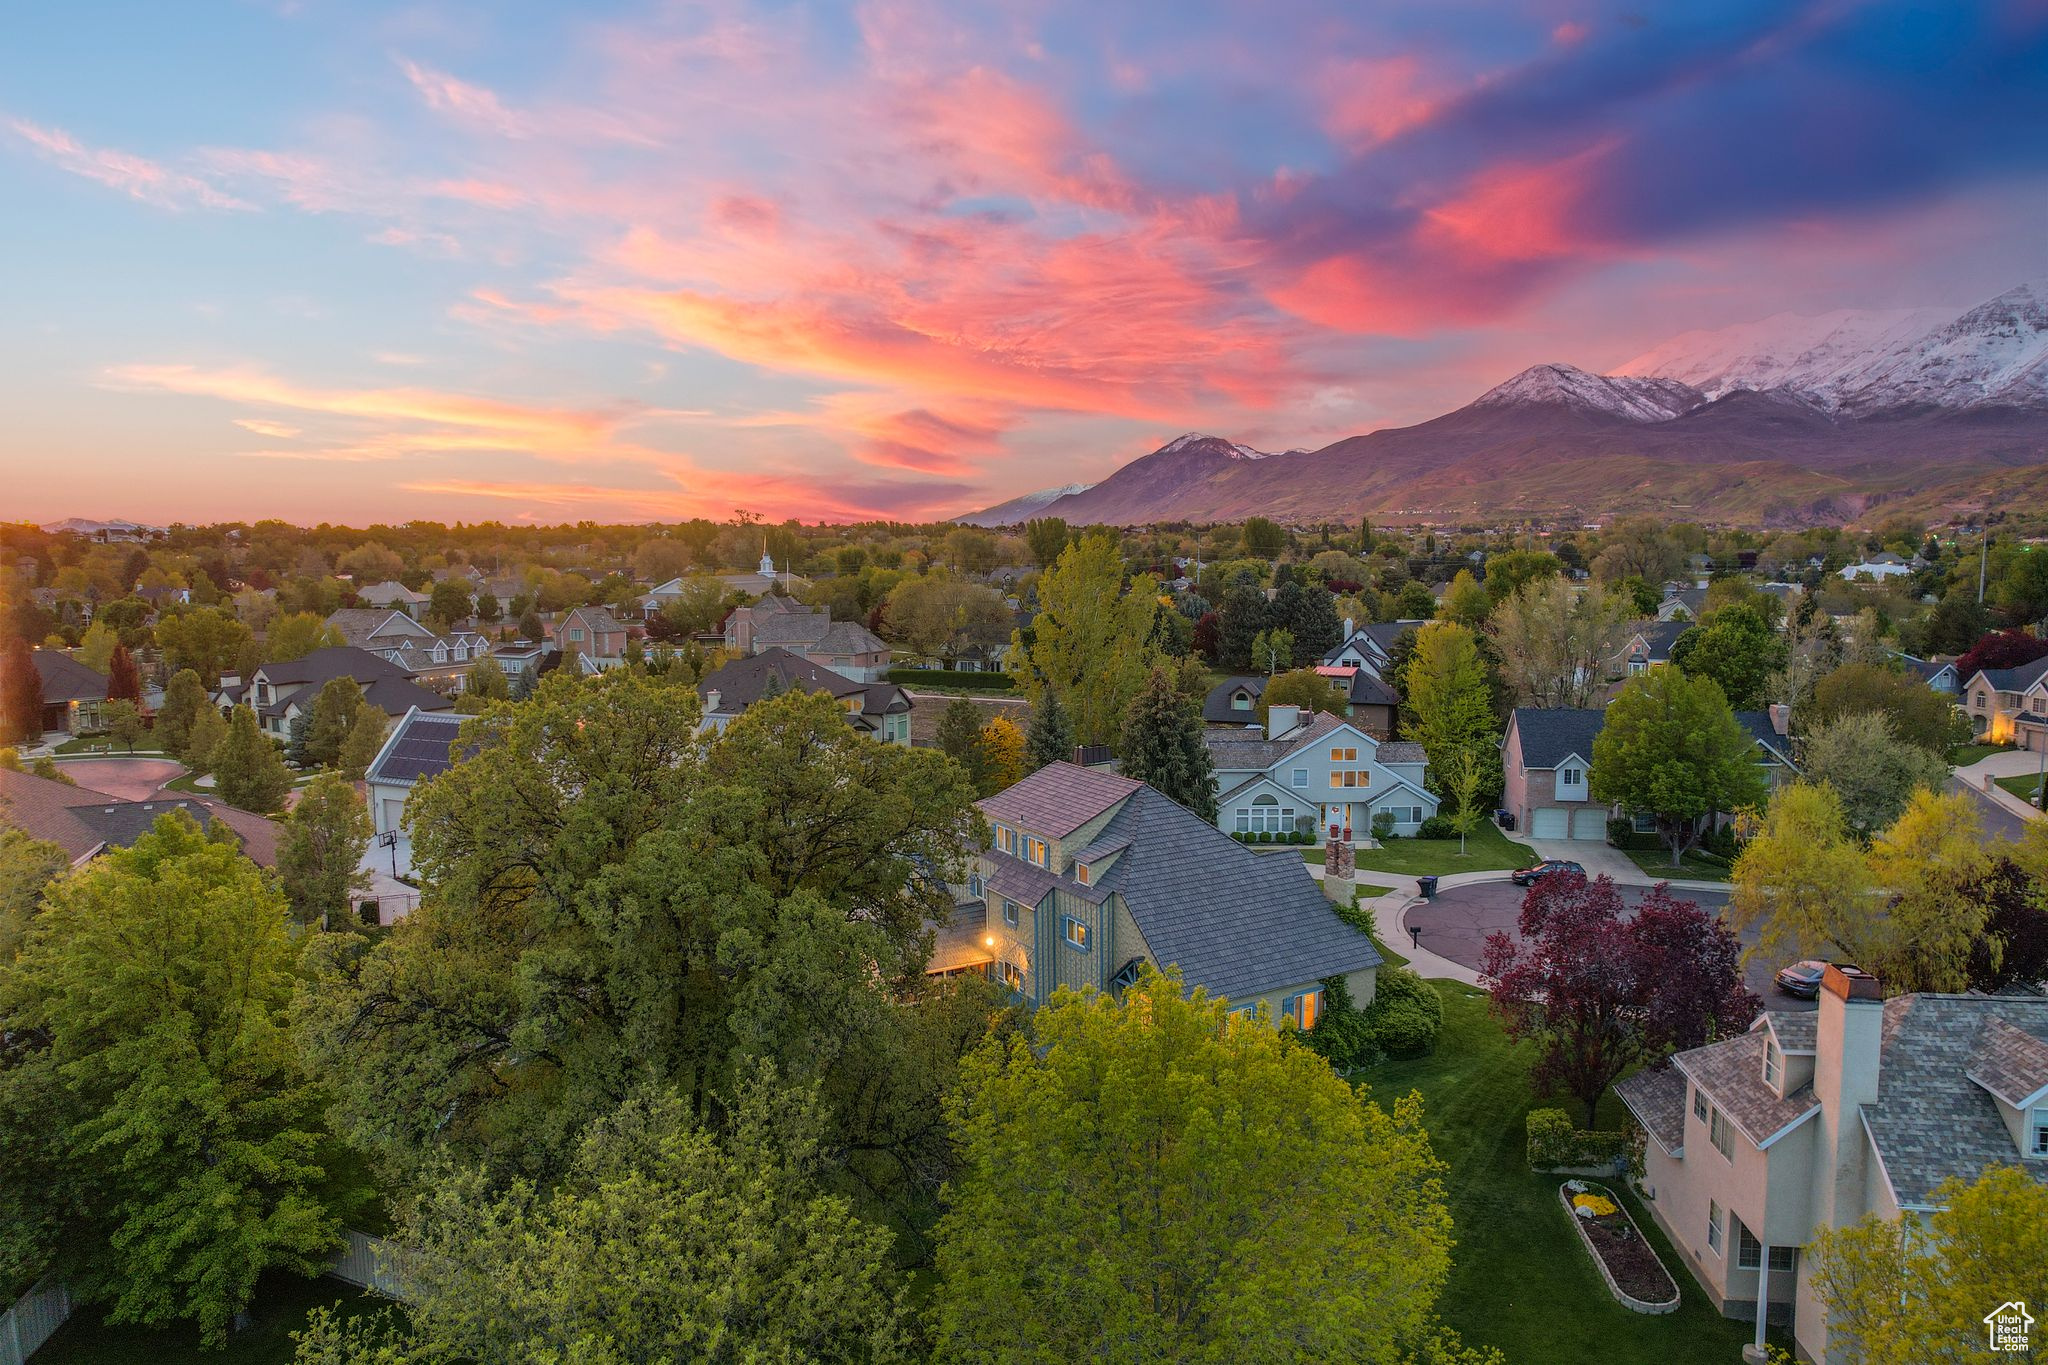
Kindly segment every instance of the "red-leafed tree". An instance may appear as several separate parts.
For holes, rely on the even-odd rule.
[[[1661,1064],[1670,1052],[1740,1031],[1754,1018],[1760,1001],[1742,985],[1739,945],[1730,931],[1694,903],[1676,899],[1660,884],[1630,918],[1612,881],[1604,876],[1590,883],[1577,874],[1555,874],[1539,881],[1524,900],[1519,922],[1520,943],[1499,932],[1488,938],[1482,969],[1495,1013],[1511,1037],[1536,1039],[1540,1050],[1533,1078],[1546,1090],[1564,1090],[1583,1103],[1588,1126],[1593,1126],[1599,1100],[1613,1082],[1635,1064]]]
[[[42,731],[43,692],[40,675],[35,664],[30,646],[25,639],[17,637],[8,642],[0,657],[0,743],[30,742],[40,738]]]
[[[1193,635],[1193,649],[1204,659],[1213,663],[1217,659],[1219,643],[1219,614],[1213,611],[1206,611],[1196,620]]]
[[[2016,667],[2033,662],[2048,655],[2048,641],[2018,630],[1988,632],[1967,652],[1958,658],[1956,666],[1959,679],[1965,683],[1980,670]]]
[[[142,688],[138,667],[125,645],[116,644],[108,660],[107,697],[109,701],[124,700],[140,705]]]

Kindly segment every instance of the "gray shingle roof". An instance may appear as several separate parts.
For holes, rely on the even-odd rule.
[[[713,690],[720,694],[717,710],[723,715],[739,712],[760,699],[772,681],[783,690],[821,691],[840,699],[858,695],[863,696],[862,715],[849,717],[856,723],[872,729],[872,718],[884,714],[909,711],[912,704],[906,692],[892,683],[861,683],[779,646],[770,646],[757,654],[727,663],[706,676],[698,685],[699,696],[707,699]]]
[[[1385,741],[1380,743],[1375,751],[1376,760],[1388,764],[1426,763],[1426,752],[1420,742],[1406,741]]]
[[[1590,762],[1594,741],[1604,724],[1604,711],[1596,709],[1564,708],[1516,708],[1513,714],[1513,724],[1520,738],[1522,765],[1525,769],[1552,769],[1568,758],[1575,755]]]
[[[2036,1037],[1997,1017],[1985,1025],[1967,1069],[1969,1077],[2014,1108],[2026,1107],[2048,1084],[2048,1039]]]
[[[1776,1036],[1781,1051],[1789,1053],[1811,1053],[1817,1048],[1817,1012],[1809,1011],[1767,1011],[1764,1017]]]
[[[1144,784],[1106,771],[1059,762],[1049,764],[1010,787],[978,803],[990,821],[999,821],[1036,836],[1055,839],[1065,837],[1142,788]]]
[[[1677,1068],[1668,1066],[1657,1070],[1641,1070],[1614,1085],[1615,1093],[1638,1119],[1646,1131],[1668,1155],[1679,1155],[1683,1145],[1687,1087],[1686,1077]]]
[[[1104,827],[1102,839],[1128,839],[1129,845],[1097,885],[1122,895],[1153,957],[1163,965],[1179,965],[1187,984],[1235,999],[1378,965],[1383,961],[1369,937],[1341,921],[1299,858],[1254,853],[1155,790],[1141,784]]]
[[[351,645],[321,647],[298,659],[264,663],[257,669],[275,684],[323,684],[336,678],[346,676],[366,685],[373,680],[388,678],[411,678],[408,671],[378,655]]]
[[[2039,660],[2009,668],[1980,670],[1982,675],[1990,686],[2001,692],[2024,692],[2048,675],[2048,655]]]
[[[1762,1066],[1766,1040],[1765,1031],[1758,1025],[1741,1036],[1678,1054],[1672,1061],[1754,1144],[1761,1144],[1792,1123],[1820,1107],[1810,1084],[1782,1097],[1763,1081]]]
[[[1990,1094],[1967,1075],[1988,1024],[1997,1019],[2036,1039],[2048,1040],[2048,1000],[1922,994],[1897,997],[1885,1002],[1878,1101],[1862,1107],[1864,1120],[1901,1206],[1929,1206],[1936,1186],[1953,1175],[1971,1179],[1991,1164],[2018,1164],[2037,1180],[2048,1181],[2048,1159],[2023,1157]]]
[[[76,700],[104,700],[107,696],[107,677],[58,650],[31,650],[31,657],[40,679],[43,703],[49,705]]]
[[[1343,717],[1318,712],[1306,724],[1278,740],[1263,739],[1264,732],[1216,728],[1205,730],[1204,740],[1215,768],[1226,771],[1265,770],[1302,747],[1325,736],[1345,723]]]
[[[5,823],[21,828],[32,837],[57,843],[74,862],[104,846],[126,847],[151,827],[159,817],[173,809],[183,810],[205,828],[217,822],[234,831],[245,854],[260,865],[275,866],[279,826],[259,815],[235,809],[211,798],[164,793],[145,801],[131,801],[29,774],[0,769],[0,810]]]
[[[1211,688],[1204,699],[1203,718],[1206,723],[1221,725],[1248,725],[1255,722],[1257,699],[1262,695],[1267,679],[1262,676],[1233,676]],[[1231,706],[1231,695],[1240,690],[1248,692],[1253,699],[1253,709],[1239,710]]]

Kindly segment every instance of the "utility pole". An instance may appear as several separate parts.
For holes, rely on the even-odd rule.
[[[1988,546],[1992,537],[1987,527],[1980,545],[1980,568],[1977,601],[1981,607],[1984,601],[1986,578],[1986,569],[1988,562]]]

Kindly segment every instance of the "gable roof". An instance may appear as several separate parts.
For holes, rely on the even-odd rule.
[[[367,782],[408,786],[447,771],[455,762],[453,751],[464,717],[450,712],[425,712],[415,708],[407,711],[369,766],[366,775]]]
[[[1623,654],[1631,652],[1638,638],[1646,648],[1647,661],[1651,663],[1669,662],[1672,648],[1678,638],[1697,623],[1689,620],[1646,622],[1632,632],[1624,647]]]
[[[1930,1207],[1936,1187],[1949,1176],[1973,1177],[1990,1164],[2018,1165],[2036,1180],[2048,1182],[2048,1159],[2021,1156],[1991,1094],[1967,1075],[1974,1062],[2001,1046],[1999,1034],[1989,1051],[1981,1047],[1986,1030],[1996,1020],[2036,1040],[2048,1041],[2048,999],[1921,994],[1896,997],[1884,1003],[1878,1100],[1861,1108],[1864,1123],[1902,1207]]]
[[[734,715],[761,699],[772,683],[779,689],[824,692],[840,700],[857,695],[863,699],[861,712],[848,717],[858,728],[874,730],[877,716],[910,711],[912,704],[906,691],[891,682],[863,683],[849,678],[780,646],[771,646],[756,654],[731,661],[707,675],[698,683],[698,695],[707,701],[714,690],[719,696],[715,714]]]
[[[1796,767],[1791,758],[1791,740],[1786,736],[1778,733],[1767,710],[1742,710],[1733,712],[1736,719],[1759,747],[1763,748],[1789,767]]]
[[[1080,767],[1063,761],[1046,765],[1002,791],[977,803],[991,821],[1011,825],[1029,834],[1052,839],[1064,838],[1143,788],[1145,784],[1102,769]]]
[[[1604,711],[1590,708],[1524,708],[1515,708],[1511,717],[1511,727],[1519,739],[1522,765],[1525,770],[1553,769],[1570,757],[1576,756],[1590,763],[1594,741],[1604,724]]]
[[[1263,693],[1267,680],[1264,675],[1242,675],[1227,678],[1210,689],[1204,699],[1202,711],[1204,721],[1209,724],[1228,725],[1235,724],[1242,725],[1255,723],[1257,703]],[[1240,710],[1231,706],[1232,695],[1241,690],[1247,692],[1253,700],[1252,708]]]
[[[341,677],[350,677],[363,684],[383,678],[409,679],[413,676],[409,671],[377,654],[353,645],[321,647],[298,659],[263,663],[250,676],[260,674],[273,684],[323,684]]]
[[[429,595],[413,591],[396,581],[388,580],[379,583],[360,587],[355,590],[357,598],[378,607],[387,606],[393,603],[425,604],[431,600]]]
[[[1303,725],[1276,740],[1265,739],[1263,730],[1206,729],[1204,740],[1215,768],[1221,771],[1265,771],[1305,746],[1315,742],[1350,724],[1344,717],[1319,712],[1306,719]]]
[[[1761,1146],[1821,1107],[1810,1083],[1782,1097],[1762,1079],[1766,1034],[1761,1016],[1749,1031],[1737,1037],[1677,1054],[1672,1060],[1755,1145]]]
[[[245,854],[262,866],[275,866],[278,826],[261,816],[233,808],[210,798],[172,794],[137,802],[8,769],[0,769],[0,823],[19,827],[32,837],[56,843],[75,864],[109,847],[125,847],[149,829],[162,814],[181,809],[205,828],[218,822],[233,831]]]
[[[1945,672],[1953,674],[1955,670],[1955,661],[1928,660],[1894,650],[1889,651],[1905,670],[1914,674],[1930,684]]]
[[[340,632],[346,644],[364,648],[380,637],[401,636],[409,638],[433,639],[435,633],[397,608],[341,608],[329,614],[324,623]]]
[[[2003,1018],[1993,1018],[1983,1028],[1967,1068],[1967,1075],[1998,1099],[2018,1110],[2032,1106],[2048,1091],[2048,1038],[2038,1037],[2014,1026]]]
[[[78,700],[106,700],[108,678],[61,651],[38,649],[30,652],[41,682],[42,698],[46,706]]]
[[[1190,986],[1200,985],[1213,994],[1239,998],[1380,965],[1383,960],[1369,936],[1343,922],[1299,859],[1256,854],[1162,794],[1140,783],[1109,819],[1097,841],[1123,840],[1127,847],[1095,884],[1097,890],[1121,894],[1154,958],[1163,965],[1178,965]]]
[[[1659,1068],[1640,1070],[1614,1085],[1613,1090],[1667,1155],[1682,1156],[1687,1085],[1684,1073],[1672,1065]]]
[[[2001,692],[2024,692],[2048,677],[2048,655],[2029,663],[2001,669],[1981,669],[1968,680],[1971,684],[1981,677],[1994,689]]]

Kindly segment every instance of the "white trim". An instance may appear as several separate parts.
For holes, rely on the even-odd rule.
[[[1817,1100],[1811,1108],[1762,1141],[1756,1144],[1760,1150],[1766,1149],[1785,1136],[1796,1129],[1821,1112],[1821,1105]]]
[[[1995,1099],[2003,1103],[2011,1103],[2013,1108],[2022,1111],[2030,1110],[2048,1099],[2048,1084],[2044,1084],[2038,1089],[2017,1102],[2008,1101],[1987,1082],[1973,1072],[1966,1069],[1965,1074],[1966,1078],[1977,1084]]]

